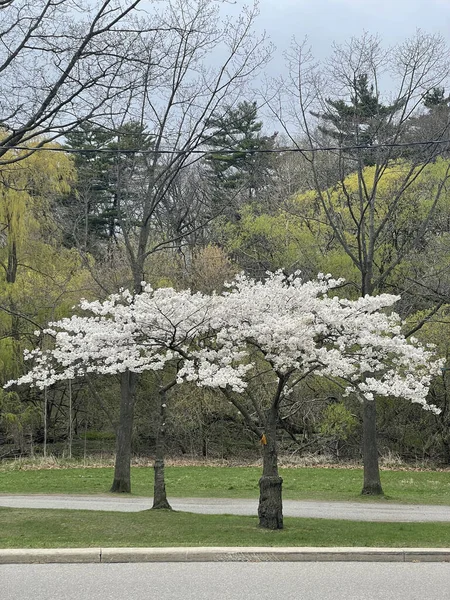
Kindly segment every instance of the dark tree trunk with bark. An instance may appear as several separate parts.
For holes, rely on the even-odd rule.
[[[165,453],[165,437],[166,425],[165,421],[166,413],[166,395],[164,391],[160,393],[160,402],[159,420],[156,441],[154,468],[154,490],[153,509],[172,509],[167,499],[165,484],[165,465],[164,461]]]
[[[114,478],[112,486],[110,491],[116,493],[131,493],[131,476],[130,472],[131,454],[133,423],[137,374],[126,371],[121,376],[121,399],[119,423],[116,434],[116,452]]]
[[[377,433],[376,424],[376,401],[364,399],[363,402],[363,450],[364,472],[364,485],[361,493],[364,495],[383,495],[381,483],[378,459]]]
[[[267,416],[265,433],[263,437],[263,474],[259,481],[260,493],[258,512],[260,527],[274,530],[283,528],[282,499],[282,479],[278,473],[277,448],[276,431],[278,415],[276,408],[272,407],[268,412]]]
[[[17,250],[16,243],[17,242],[13,241],[11,247],[8,252],[8,259],[6,271],[6,279],[7,283],[16,283],[18,265],[17,254]]]

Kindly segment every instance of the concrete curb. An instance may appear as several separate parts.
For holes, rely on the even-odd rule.
[[[187,548],[122,548],[8,549],[0,550],[0,564],[66,563],[128,563],[159,562],[269,562],[283,561],[298,562],[325,562],[342,561],[365,562],[450,562],[450,548],[381,548],[337,547],[333,548],[289,547],[282,548],[252,547],[191,547]]]

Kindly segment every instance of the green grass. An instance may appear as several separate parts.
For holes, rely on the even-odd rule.
[[[166,486],[169,497],[205,497],[256,498],[258,494],[258,481],[262,470],[252,467],[226,467],[185,466],[166,468]],[[88,494],[107,493],[112,482],[113,468],[81,468],[63,469],[9,470],[5,468],[0,473],[0,493],[13,494],[46,493]],[[373,498],[361,498],[362,469],[289,468],[280,470],[283,478],[283,498],[290,499],[353,500],[373,501]],[[450,471],[382,471],[382,482],[386,497],[379,501],[450,505]],[[146,467],[134,467],[132,471],[132,495],[143,496],[152,496],[153,470]]]
[[[271,531],[258,529],[256,517],[203,515],[166,511],[146,511],[138,513],[99,512],[87,511],[16,509],[0,508],[0,548],[122,547],[218,546],[317,546],[434,547],[450,547],[450,523],[371,523],[314,519],[286,518],[284,531]]]

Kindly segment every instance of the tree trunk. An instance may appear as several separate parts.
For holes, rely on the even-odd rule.
[[[363,402],[363,451],[364,473],[364,485],[361,493],[364,495],[382,495],[383,492],[381,484],[378,459],[377,434],[376,425],[376,401],[364,399]]]
[[[121,399],[119,424],[117,428],[116,437],[116,452],[114,478],[112,486],[110,491],[116,493],[131,493],[131,477],[130,473],[131,453],[133,422],[137,374],[127,370],[121,376]]]
[[[276,409],[272,408],[268,413],[266,423],[266,430],[262,440],[263,444],[263,474],[259,481],[260,493],[258,512],[260,527],[274,530],[283,528],[282,501],[282,479],[278,473],[276,429],[278,413]]]
[[[18,265],[17,252],[16,242],[14,240],[11,246],[8,251],[8,258],[6,272],[6,279],[7,283],[16,283]]]
[[[166,396],[164,391],[160,395],[161,401],[159,415],[158,431],[157,432],[155,453],[154,470],[154,488],[153,509],[172,509],[167,499],[165,484],[165,474],[164,470],[165,466],[164,462],[165,450],[165,436]]]

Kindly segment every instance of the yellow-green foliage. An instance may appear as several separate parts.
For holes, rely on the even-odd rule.
[[[18,395],[13,392],[6,392],[0,389],[0,426],[11,440],[19,446],[23,446],[24,442],[24,435],[32,430],[41,421],[41,415],[39,409],[31,404],[27,406],[20,402]]]
[[[325,408],[323,415],[323,419],[320,425],[320,431],[322,435],[329,436],[337,440],[346,440],[356,430],[357,424],[357,420],[350,412],[342,402],[330,404]]]
[[[345,295],[359,295],[364,254],[368,250],[371,234],[374,242],[373,273],[374,279],[395,264],[384,284],[402,282],[428,265],[430,258],[435,262],[442,254],[444,247],[446,258],[448,254],[448,225],[450,218],[450,196],[445,185],[440,191],[441,184],[448,176],[449,160],[437,159],[434,163],[413,168],[405,161],[395,163],[381,173],[374,167],[366,167],[361,174],[353,173],[333,187],[323,191],[322,197],[315,191],[304,192],[287,201],[284,208],[270,214],[261,214],[256,207],[249,205],[242,208],[238,221],[219,224],[223,245],[242,267],[252,273],[281,269],[288,271],[301,270],[308,276],[315,276],[319,271],[333,274],[357,285],[346,288]],[[346,252],[330,222],[334,223],[350,252]],[[417,235],[429,217],[427,231],[418,242]],[[373,215],[373,235],[369,231]],[[425,255],[430,250],[431,256]]]
[[[3,235],[3,243],[0,248],[0,263],[3,267],[0,271],[0,382],[18,375],[22,368],[22,351],[24,347],[30,347],[35,343],[33,331],[44,325],[50,320],[55,320],[68,314],[72,307],[81,297],[89,295],[89,277],[77,252],[62,246],[59,231],[51,215],[51,205],[56,197],[68,192],[76,175],[71,158],[62,152],[36,152],[23,160],[3,166],[0,170],[0,219]],[[7,279],[7,270],[12,257],[17,261],[14,277]]]
[[[316,271],[316,265],[320,263],[321,249],[316,241],[314,232],[297,216],[281,210],[276,215],[259,214],[250,206],[245,206],[241,212],[241,218],[237,223],[224,223],[223,230],[226,241],[226,249],[248,268],[257,267],[261,269],[274,271],[278,269],[294,270],[299,269]]]
[[[449,363],[446,367],[450,367],[450,305],[448,304],[441,307],[437,313],[431,316],[430,320],[426,320],[429,315],[429,311],[425,310],[417,312],[410,316],[407,320],[404,327],[405,331],[425,320],[424,325],[413,335],[423,344],[428,344],[430,343],[435,345],[435,351],[440,357],[445,357]]]
[[[43,225],[48,223],[50,203],[55,194],[64,194],[70,190],[70,185],[75,177],[73,162],[69,156],[60,152],[37,151],[24,159],[25,150],[7,152],[6,159],[17,157],[18,161],[2,166],[0,170],[0,221],[9,248],[12,244],[21,245],[29,242],[36,230],[42,229]],[[58,147],[48,143],[45,147]]]
[[[441,372],[440,376],[434,378],[432,387],[430,391],[430,403],[436,404],[442,411],[440,415],[434,417],[437,422],[440,422],[443,427],[440,432],[444,439],[449,440],[450,433],[449,424],[449,407],[450,397],[449,393],[450,343],[450,305],[448,304],[441,307],[437,313],[433,315],[427,320],[430,314],[427,310],[417,312],[409,317],[404,327],[405,331],[415,326],[419,323],[423,323],[419,330],[413,334],[423,345],[432,344],[437,355],[445,359],[444,367]],[[425,434],[419,430],[416,434],[420,440],[428,432],[425,429]],[[433,437],[423,442],[431,445],[437,439]]]
[[[400,257],[407,260],[417,235],[426,219],[431,216],[429,232],[437,233],[445,229],[450,209],[450,197],[445,186],[439,194],[441,184],[448,176],[449,160],[439,159],[434,163],[413,168],[405,161],[395,163],[380,174],[375,166],[365,168],[361,174],[354,172],[333,187],[323,191],[321,195],[311,192],[300,194],[292,202],[292,210],[308,223],[318,242],[327,247],[324,257],[323,270],[329,270],[333,275],[355,280],[359,267],[347,256],[330,223],[333,222],[349,249],[357,259],[363,261],[363,252],[369,248],[371,236],[374,242],[374,256],[375,276],[387,268]],[[400,275],[399,270],[406,267],[403,263],[393,272],[392,277]],[[439,200],[434,204],[439,195]]]

